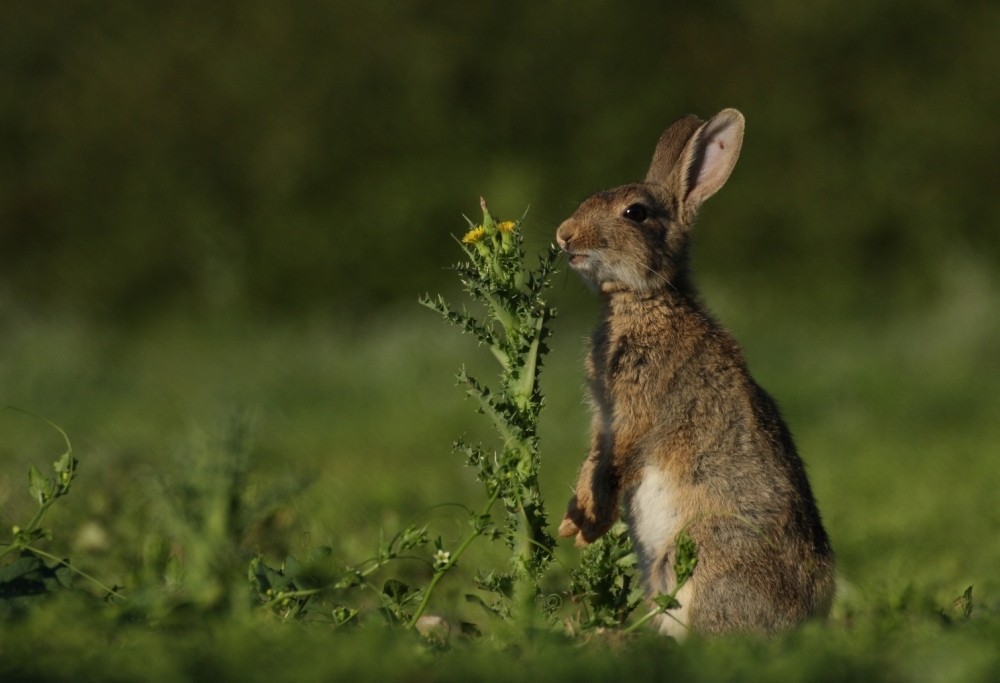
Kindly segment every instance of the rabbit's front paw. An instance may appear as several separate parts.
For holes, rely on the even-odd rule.
[[[560,537],[567,537],[576,536],[575,543],[577,547],[585,547],[599,538],[611,527],[615,520],[613,515],[601,514],[591,506],[581,505],[576,495],[570,501],[567,511],[558,531]]]

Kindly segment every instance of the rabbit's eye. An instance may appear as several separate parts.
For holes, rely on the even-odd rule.
[[[637,223],[641,223],[647,218],[648,214],[646,207],[640,204],[632,204],[626,208],[622,214],[624,218]]]

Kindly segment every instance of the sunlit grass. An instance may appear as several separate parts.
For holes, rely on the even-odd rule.
[[[489,437],[489,428],[453,383],[460,362],[489,374],[492,357],[415,306],[352,325],[321,319],[291,323],[200,323],[173,318],[129,333],[60,319],[28,322],[0,340],[2,402],[44,415],[66,430],[82,463],[74,493],[46,520],[57,532],[47,550],[66,556],[106,583],[128,586],[150,567],[149,536],[163,531],[150,503],[214,458],[212,445],[235,414],[253,427],[246,455],[246,497],[262,511],[232,542],[239,553],[299,553],[326,544],[352,562],[371,555],[379,530],[429,520],[448,525],[449,511],[438,503],[475,501],[479,486],[449,446],[456,435]],[[724,291],[708,291],[708,299],[745,346],[752,370],[780,402],[799,443],[838,556],[843,589],[831,621],[771,641],[737,638],[689,643],[679,650],[656,638],[640,638],[624,648],[595,643],[587,656],[568,643],[542,641],[515,661],[582,675],[659,671],[661,657],[689,678],[719,680],[762,676],[839,679],[858,676],[931,680],[986,679],[997,672],[998,605],[1000,448],[1000,398],[990,382],[996,375],[997,321],[983,312],[996,291],[966,283],[922,313],[903,313],[882,319],[767,319]],[[166,679],[207,660],[232,675],[253,674],[250,653],[265,648],[299,653],[284,670],[298,672],[419,672],[421,678],[446,680],[513,661],[484,644],[459,643],[444,659],[428,659],[414,639],[376,629],[347,634],[260,621],[250,611],[217,615],[207,624],[218,644],[209,653],[196,637],[134,626],[110,636],[112,626],[92,605],[68,598],[38,610],[28,621],[4,624],[0,650],[7,671],[47,670],[30,655],[72,621],[75,635],[65,637],[64,659],[95,662],[106,647],[98,672],[116,665]],[[591,322],[567,315],[557,323],[542,380],[548,403],[541,423],[542,491],[555,511],[562,506],[586,442],[588,412],[583,402],[582,343]],[[23,487],[28,464],[45,465],[60,449],[59,436],[12,411],[0,412],[0,525],[10,526],[31,507]],[[970,585],[974,586],[972,618],[966,623],[950,605]],[[443,586],[437,607],[464,615],[461,596]],[[555,576],[578,563],[578,551],[561,547]]]

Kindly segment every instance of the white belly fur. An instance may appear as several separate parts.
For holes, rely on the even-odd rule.
[[[680,529],[680,519],[676,504],[677,488],[671,478],[659,468],[648,465],[641,474],[640,483],[627,501],[629,529],[639,560],[640,567],[648,577],[646,570],[662,559],[667,549],[673,542]],[[661,591],[667,587],[657,587]]]
[[[668,592],[672,589],[673,577],[672,567],[656,566],[664,561],[665,555],[681,528],[682,522],[677,505],[677,488],[672,478],[660,468],[648,465],[641,474],[640,484],[626,500],[629,530],[638,559],[639,570],[650,596]],[[687,616],[691,594],[691,584],[689,581],[676,596],[683,606],[657,618],[660,632],[680,638],[686,633]]]

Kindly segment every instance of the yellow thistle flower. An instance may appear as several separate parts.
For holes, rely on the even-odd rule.
[[[497,226],[499,233],[510,233],[514,231],[517,225],[515,221],[509,221],[500,222]]]
[[[482,226],[477,226],[466,233],[461,240],[463,244],[475,244],[481,241],[486,235],[486,229]]]

